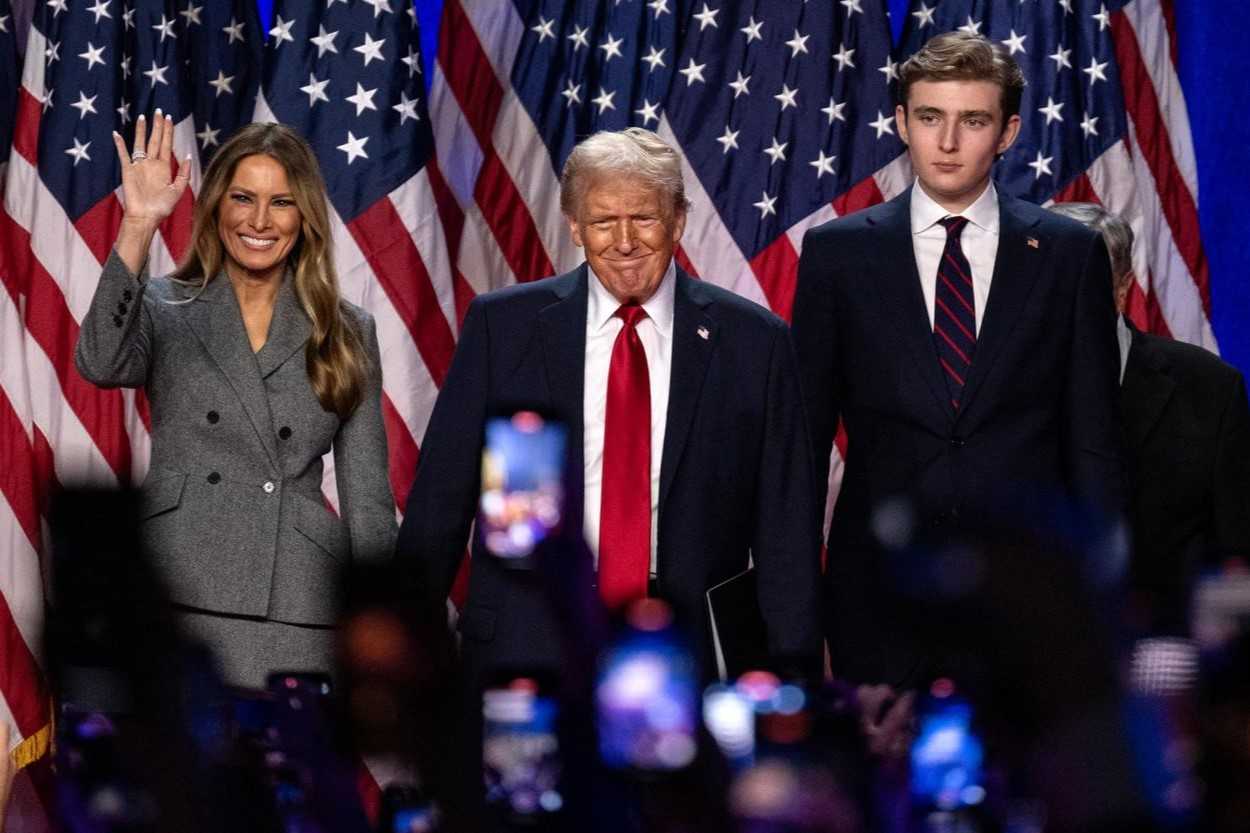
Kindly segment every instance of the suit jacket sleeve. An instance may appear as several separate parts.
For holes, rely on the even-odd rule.
[[[341,514],[348,527],[353,559],[390,558],[394,551],[395,533],[394,501],[388,477],[388,447],[381,410],[382,376],[380,353],[374,319],[366,314],[358,325],[370,366],[361,403],[340,427],[333,443],[336,482]]]
[[[757,567],[758,596],[768,632],[770,654],[780,659],[800,661],[812,666],[805,670],[816,671],[822,649],[819,587],[820,513],[816,502],[811,455],[793,345],[788,332],[779,323],[771,349],[764,436],[756,495],[756,519],[751,552]]]
[[[817,510],[822,519],[826,498],[830,458],[840,416],[837,332],[830,264],[826,251],[829,244],[810,231],[805,236],[800,262],[792,319],[792,331],[803,400],[810,430]]]
[[[481,450],[488,399],[489,369],[489,333],[480,299],[470,304],[451,366],[436,403],[422,443],[420,459],[399,535],[397,554],[418,598],[428,604],[442,605],[449,594],[468,539],[480,487]]]
[[[153,345],[153,322],[146,306],[145,291],[148,281],[146,267],[138,276],[132,275],[114,250],[106,261],[87,314],[82,321],[75,353],[76,366],[83,377],[101,387],[140,387],[146,382]]]
[[[1064,416],[1063,452],[1070,488],[1076,496],[1108,512],[1121,512],[1126,507],[1120,446],[1118,402],[1119,354],[1115,331],[1116,314],[1114,309],[1109,257],[1101,235],[1093,235],[1076,291],[1072,342],[1069,349]]]
[[[1250,559],[1250,411],[1244,379],[1238,374],[1233,384],[1229,386],[1228,396],[1221,419],[1215,452],[1215,468],[1211,493],[1213,497],[1212,516],[1212,550],[1215,557],[1236,556]]]

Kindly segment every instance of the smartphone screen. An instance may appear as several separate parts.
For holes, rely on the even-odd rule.
[[[981,805],[987,794],[983,784],[983,745],[974,728],[972,705],[956,693],[948,680],[938,680],[921,703],[918,714],[919,730],[911,751],[911,793],[919,806],[941,810],[953,810]]]
[[[560,528],[565,510],[564,476],[567,450],[567,426],[532,411],[519,411],[509,416],[489,418],[486,423],[477,529],[487,550],[501,559],[524,562],[539,544]]]
[[[651,773],[679,770],[691,764],[696,757],[699,714],[699,695],[696,671],[691,654],[672,625],[665,603],[647,598],[634,606],[630,622],[601,660],[595,695],[600,757],[610,767]],[[652,612],[665,612],[662,617]]]
[[[537,819],[559,812],[564,802],[560,789],[562,763],[557,723],[559,716],[558,701],[536,677],[518,676],[483,691],[483,774],[487,804],[501,814],[514,819]]]

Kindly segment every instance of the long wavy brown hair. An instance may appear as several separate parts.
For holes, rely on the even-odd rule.
[[[267,155],[283,166],[301,217],[301,232],[287,260],[293,264],[294,292],[313,328],[305,349],[307,372],[314,392],[324,409],[346,419],[361,402],[370,363],[355,322],[345,313],[336,275],[324,183],[315,155],[305,140],[289,126],[272,123],[252,123],[240,129],[214,154],[195,202],[192,244],[171,278],[202,290],[224,268],[225,254],[218,227],[218,209],[241,159],[254,155]]]

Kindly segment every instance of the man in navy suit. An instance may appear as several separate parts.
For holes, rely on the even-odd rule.
[[[1135,279],[1132,263],[1134,233],[1127,222],[1094,203],[1060,203],[1049,209],[1100,231],[1107,245],[1112,265],[1121,379],[1120,398],[1129,497],[1127,514],[1132,544],[1128,587],[1127,624],[1135,633],[1183,635],[1190,633],[1190,598],[1196,576],[1202,571],[1230,561],[1250,559],[1250,412],[1242,373],[1203,348],[1137,330],[1125,315],[1128,293]]]
[[[998,191],[990,179],[993,163],[1018,137],[1023,75],[1011,57],[981,37],[955,32],[936,37],[901,67],[896,119],[917,177],[913,186],[896,199],[808,231],[801,252],[793,328],[823,499],[833,439],[840,419],[847,435],[845,467],[828,538],[830,607],[827,631],[835,672],[855,681],[906,686],[919,681],[925,652],[915,635],[895,627],[898,611],[886,603],[896,585],[880,555],[882,542],[907,529],[942,535],[972,528],[978,513],[1010,493],[1048,492],[1117,512],[1121,493],[1116,411],[1117,357],[1107,249],[1097,233]]]
[[[633,129],[594,135],[573,149],[561,176],[561,202],[574,242],[585,249],[586,263],[569,273],[479,296],[469,307],[455,357],[429,423],[397,547],[400,559],[414,573],[427,603],[441,605],[449,592],[469,534],[479,492],[483,421],[491,411],[519,404],[537,405],[563,416],[570,429],[574,495],[585,495],[581,506],[570,507],[576,528],[584,528],[596,571],[598,591],[611,608],[651,594],[667,599],[690,630],[706,661],[710,656],[704,591],[755,564],[768,648],[774,656],[810,668],[820,655],[819,534],[812,465],[792,344],[784,322],[752,302],[683,274],[672,259],[685,225],[686,202],[678,153],[650,131]],[[474,541],[468,598],[458,622],[471,679],[498,665],[562,669],[561,637],[542,580],[502,566]]]

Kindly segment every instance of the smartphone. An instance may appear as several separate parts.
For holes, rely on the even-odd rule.
[[[438,829],[438,813],[432,802],[417,787],[407,784],[391,784],[386,787],[382,793],[378,827],[379,833],[432,833]]]
[[[986,796],[983,773],[984,746],[975,728],[973,708],[970,702],[958,694],[950,680],[939,679],[932,686],[928,694],[921,699],[918,711],[918,733],[910,752],[911,772],[910,789],[914,807],[924,810],[955,811],[982,806]]]
[[[483,733],[482,746],[483,777],[487,804],[495,814],[516,822],[549,820],[563,809],[564,799],[561,789],[562,761],[558,722],[560,715],[559,703],[554,694],[554,680],[540,674],[518,674],[504,676],[486,688],[482,696]]]
[[[492,416],[486,421],[482,465],[481,490],[476,528],[487,551],[503,561],[517,567],[532,567],[530,558],[541,543],[561,530],[565,517],[565,473],[567,461],[568,431],[566,424],[532,410],[522,410],[503,416]]]
[[[621,633],[602,655],[595,688],[595,706],[600,758],[608,767],[642,773],[662,773],[684,769],[696,758],[699,715],[699,689],[694,659],[686,642],[673,623],[671,611],[663,601],[646,598],[632,605]]]

